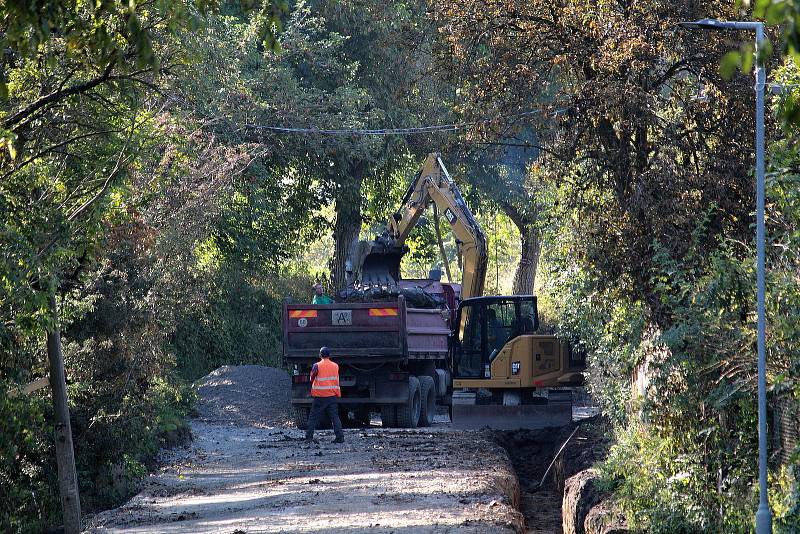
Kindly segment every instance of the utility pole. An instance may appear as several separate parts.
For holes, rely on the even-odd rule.
[[[80,504],[69,411],[66,387],[64,363],[60,332],[58,308],[54,289],[51,289],[49,299],[49,303],[53,322],[47,333],[47,348],[50,370],[50,382],[54,415],[55,439],[59,488],[64,525],[64,533],[69,534],[78,534],[80,530]]]
[[[724,21],[706,18],[698,21],[677,23],[683,28],[709,30],[738,30],[753,31],[755,35],[755,84],[756,122],[755,127],[756,185],[757,301],[757,387],[759,459],[758,463],[759,477],[759,504],[755,516],[756,534],[772,534],[772,516],[768,501],[767,409],[766,388],[766,376],[765,295],[765,173],[764,156],[765,150],[764,133],[764,98],[766,78],[766,68],[762,54],[765,40],[764,24],[760,22],[742,21]]]

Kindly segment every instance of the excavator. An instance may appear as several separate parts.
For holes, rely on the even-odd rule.
[[[352,251],[348,265],[348,286],[357,288],[390,287],[401,282],[400,263],[407,250],[405,241],[427,208],[433,204],[448,222],[455,239],[462,266],[462,284],[448,284],[456,289],[455,309],[449,310],[448,325],[451,331],[448,344],[449,369],[452,379],[449,398],[443,397],[444,404],[449,404],[453,425],[458,428],[481,428],[486,426],[499,429],[536,428],[565,424],[571,421],[572,393],[570,386],[582,385],[586,356],[555,336],[538,333],[539,322],[536,296],[531,295],[483,296],[488,261],[486,237],[442,161],[440,154],[431,152],[404,195],[400,208],[390,217],[385,231],[370,242],[362,242]]]

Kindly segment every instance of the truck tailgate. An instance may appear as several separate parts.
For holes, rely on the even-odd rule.
[[[304,359],[316,357],[321,346],[328,346],[339,361],[343,355],[348,358],[378,357],[405,358],[407,350],[405,335],[405,326],[406,312],[404,298],[394,302],[350,303],[338,303],[321,305],[307,304],[284,304],[284,356],[288,361],[295,358]]]

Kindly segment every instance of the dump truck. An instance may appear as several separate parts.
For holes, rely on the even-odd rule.
[[[386,294],[383,299],[366,302],[345,302],[321,305],[284,303],[284,359],[292,368],[292,412],[297,426],[303,428],[307,422],[311,403],[309,377],[321,346],[328,346],[332,352],[332,358],[340,367],[340,384],[342,396],[339,402],[340,409],[356,421],[368,424],[372,413],[380,413],[382,424],[388,427],[405,427],[428,426],[433,422],[437,404],[447,404],[452,382],[449,362],[450,308],[422,308],[414,306],[415,281],[405,281],[395,294]],[[426,281],[426,290],[454,308],[456,304],[456,290],[448,284]]]
[[[333,360],[340,364],[341,409],[365,424],[372,413],[379,412],[383,426],[411,427],[431,425],[437,404],[447,406],[455,427],[536,428],[571,422],[571,386],[582,384],[584,359],[565,342],[552,335],[540,335],[536,296],[483,296],[488,254],[485,236],[438,154],[430,154],[405,194],[400,209],[390,217],[384,233],[353,248],[347,263],[347,285],[336,296],[334,305],[284,304],[283,323],[284,362],[292,368],[292,409],[297,426],[304,427],[310,411],[310,371],[321,346],[331,347]],[[451,226],[463,267],[461,284],[443,283],[438,269],[427,279],[408,280],[400,277],[400,263],[407,250],[404,242],[426,208],[433,203]]]

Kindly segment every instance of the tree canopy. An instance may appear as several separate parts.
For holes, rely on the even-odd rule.
[[[44,333],[53,326],[51,298],[58,303],[84,510],[98,511],[125,499],[154,462],[157,450],[181,437],[193,400],[191,381],[221,365],[248,363],[281,366],[281,306],[284,299],[309,300],[314,280],[339,289],[351,243],[381,229],[427,152],[440,151],[489,237],[489,291],[538,292],[544,326],[589,354],[588,389],[614,427],[614,446],[598,467],[617,507],[633,527],[646,532],[749,532],[755,499],[754,216],[752,50],[731,34],[686,32],[675,23],[705,17],[766,19],[776,50],[762,58],[784,91],[768,100],[768,346],[771,414],[797,419],[800,291],[798,166],[796,5],[762,0],[751,8],[714,1],[695,3],[466,0],[437,2],[148,0],[124,2],[4,2],[0,8],[0,244],[0,531],[41,531],[59,522],[47,393],[16,395],[21,386],[46,374]],[[797,531],[796,450],[775,441],[770,496],[779,529]],[[427,219],[414,230],[405,269],[418,276],[440,262],[436,229],[443,233],[445,256],[456,259],[446,223]],[[416,135],[368,135],[362,131],[445,124],[452,130]]]

